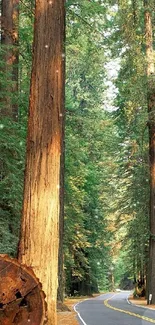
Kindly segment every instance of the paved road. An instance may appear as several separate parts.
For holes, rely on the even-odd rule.
[[[155,323],[155,311],[149,310],[145,308],[142,308],[130,305],[127,301],[127,298],[130,292],[121,292],[114,294],[110,293],[102,295],[96,298],[84,301],[76,305],[75,309],[78,315],[77,317],[80,325],[150,325],[151,323]]]

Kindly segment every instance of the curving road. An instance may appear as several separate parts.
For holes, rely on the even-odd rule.
[[[146,308],[142,308],[134,306],[128,303],[127,299],[130,293],[130,292],[125,291],[118,293],[111,293],[105,294],[93,299],[89,299],[77,304],[74,308],[77,314],[78,321],[80,325],[150,325],[151,323],[155,323],[155,310],[149,310]]]

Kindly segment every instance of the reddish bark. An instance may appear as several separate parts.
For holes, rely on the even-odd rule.
[[[33,50],[33,59],[31,83],[28,126],[26,164],[23,207],[23,215],[21,229],[21,235],[18,258],[22,263],[32,267],[36,275],[42,284],[46,297],[48,312],[48,325],[57,325],[56,312],[56,303],[58,276],[58,257],[59,235],[60,188],[61,180],[60,181],[63,130],[64,112],[64,39],[65,27],[65,1],[61,0],[45,1],[36,0],[35,5],[34,45]]]
[[[46,323],[46,307],[44,299],[44,295],[42,291],[41,286],[38,280],[31,269],[18,263],[16,259],[11,259],[6,255],[0,255],[0,275],[1,279],[0,284],[0,324],[7,325],[27,325],[28,323],[32,325],[42,325]]]

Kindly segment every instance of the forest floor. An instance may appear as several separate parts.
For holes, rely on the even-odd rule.
[[[79,325],[79,324],[76,319],[77,314],[74,310],[74,305],[79,302],[83,300],[84,299],[76,299],[72,298],[74,299],[65,299],[63,307],[62,306],[58,306],[57,314],[58,320],[58,325]]]
[[[147,300],[144,298],[133,298],[132,294],[129,298],[129,301],[133,304],[135,304],[139,306],[146,307],[150,309],[155,309],[155,305],[151,304],[152,305],[147,305]]]

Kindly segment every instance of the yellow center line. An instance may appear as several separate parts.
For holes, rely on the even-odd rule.
[[[142,319],[151,323],[155,323],[155,319],[153,319],[148,317],[142,316],[138,314],[131,312],[121,309],[111,306],[108,302],[110,301],[108,300],[110,300],[116,295],[113,295],[113,296],[109,298],[104,301],[104,304],[106,307],[119,312],[130,315],[131,316],[132,316]]]

